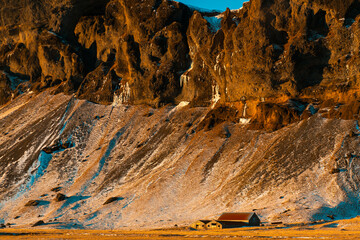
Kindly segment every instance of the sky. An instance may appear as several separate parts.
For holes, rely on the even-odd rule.
[[[238,9],[242,7],[243,2],[245,2],[248,0],[176,0],[183,3],[201,8],[208,9],[214,9],[218,10],[225,11],[228,6],[231,9]]]

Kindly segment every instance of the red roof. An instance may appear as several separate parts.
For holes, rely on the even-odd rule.
[[[220,221],[247,221],[251,219],[251,217],[256,213],[252,212],[241,212],[239,213],[224,213],[217,219]]]

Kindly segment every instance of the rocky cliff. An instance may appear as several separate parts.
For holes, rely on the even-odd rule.
[[[333,1],[312,0],[252,0],[239,9],[221,13],[199,11],[173,1],[162,0],[96,0],[39,1],[3,0],[0,10],[0,156],[0,221],[24,226],[42,218],[49,226],[99,228],[172,226],[205,217],[211,218],[224,211],[249,211],[255,208],[264,221],[316,221],[330,216],[349,217],[358,215],[359,187],[358,165],[359,155],[359,91],[360,3],[356,0]]]
[[[305,103],[305,107],[311,102],[322,103],[330,99],[336,104],[347,104],[357,99],[359,64],[359,23],[360,4],[357,0],[335,1],[315,1],[281,0],[272,1],[254,0],[244,4],[242,9],[222,13],[197,11],[177,2],[156,0],[131,1],[123,0],[110,0],[87,1],[38,1],[34,2],[14,1],[5,1],[1,8],[0,39],[0,66],[5,75],[1,79],[1,102],[4,103],[21,92],[30,91],[38,92],[51,87],[54,93],[76,94],[78,98],[109,105],[114,102],[160,106],[170,103],[190,102],[195,106],[208,106],[215,103],[233,104],[242,113],[246,102],[246,115],[254,117],[261,109],[258,103],[267,102],[289,110],[287,102],[295,99]]]

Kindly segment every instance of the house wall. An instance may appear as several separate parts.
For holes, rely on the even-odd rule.
[[[206,228],[209,229],[222,229],[222,225],[219,223],[215,221],[211,221],[213,222],[208,222],[210,223],[206,224]]]
[[[221,224],[223,229],[226,228],[237,228],[246,226],[250,226],[249,225],[247,222],[239,221],[220,221],[220,225]]]
[[[191,225],[190,227],[196,229],[205,229],[206,228],[206,224],[200,221],[198,221],[192,224]]]
[[[249,221],[249,225],[252,226],[260,226],[260,220],[257,216],[253,215]]]

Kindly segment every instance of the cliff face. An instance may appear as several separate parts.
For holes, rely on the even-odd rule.
[[[114,92],[117,101],[126,102],[155,104],[173,102],[180,91],[180,76],[189,66],[190,62],[186,37],[186,31],[191,12],[186,6],[173,2],[148,0],[150,1],[68,1],[62,2],[42,1],[28,5],[27,3],[10,1],[2,8],[2,12],[11,15],[2,22],[1,33],[2,46],[1,51],[2,67],[6,72],[21,75],[25,78],[31,79],[31,83],[23,87],[40,91],[45,88],[56,86],[55,92],[76,93],[79,98],[85,98],[91,101],[108,104],[113,102]],[[11,9],[16,9],[19,16],[10,14]]]
[[[155,105],[188,101],[196,105],[209,105],[214,102],[225,103],[247,101],[253,106],[249,114],[255,115],[258,101],[281,102],[294,98],[315,98],[322,101],[332,98],[337,102],[348,101],[356,98],[353,93],[358,87],[358,67],[359,30],[357,17],[360,12],[360,4],[357,0],[337,1],[306,1],[280,0],[272,1],[254,0],[246,3],[241,10],[227,11],[219,15],[212,13],[199,13],[177,2],[153,0],[139,1],[114,0],[108,1],[39,1],[28,4],[21,1],[6,1],[1,9],[2,19],[0,31],[1,41],[0,57],[2,69],[8,74],[15,74],[30,82],[22,83],[18,90],[34,89],[38,91],[55,85],[54,92],[76,93],[78,97],[107,104],[117,101],[136,104],[145,103]],[[9,99],[9,95],[3,94],[2,99]],[[339,90],[344,93],[334,95]]]
[[[276,123],[285,124],[305,117],[308,112],[302,112],[308,108],[310,103],[318,105],[330,100],[335,104],[350,104],[358,98],[359,74],[358,64],[359,59],[358,48],[359,29],[358,25],[359,3],[355,1],[287,1],[251,1],[238,11],[227,11],[221,15],[221,29],[214,33],[207,27],[209,23],[198,13],[194,13],[190,21],[188,33],[188,40],[194,69],[188,73],[189,88],[183,88],[183,93],[189,93],[196,89],[201,89],[201,78],[208,83],[206,93],[212,92],[213,96],[212,101],[234,104],[241,102],[238,106],[243,117],[252,117],[254,125],[272,129]],[[297,109],[292,106],[291,100],[296,100],[302,107]],[[265,118],[274,118],[274,123],[267,124]],[[247,109],[245,114],[244,109],[245,102]],[[205,100],[210,101],[209,95]],[[327,117],[334,117],[332,113]],[[288,118],[289,114],[294,117]],[[285,119],[290,119],[281,123]]]

